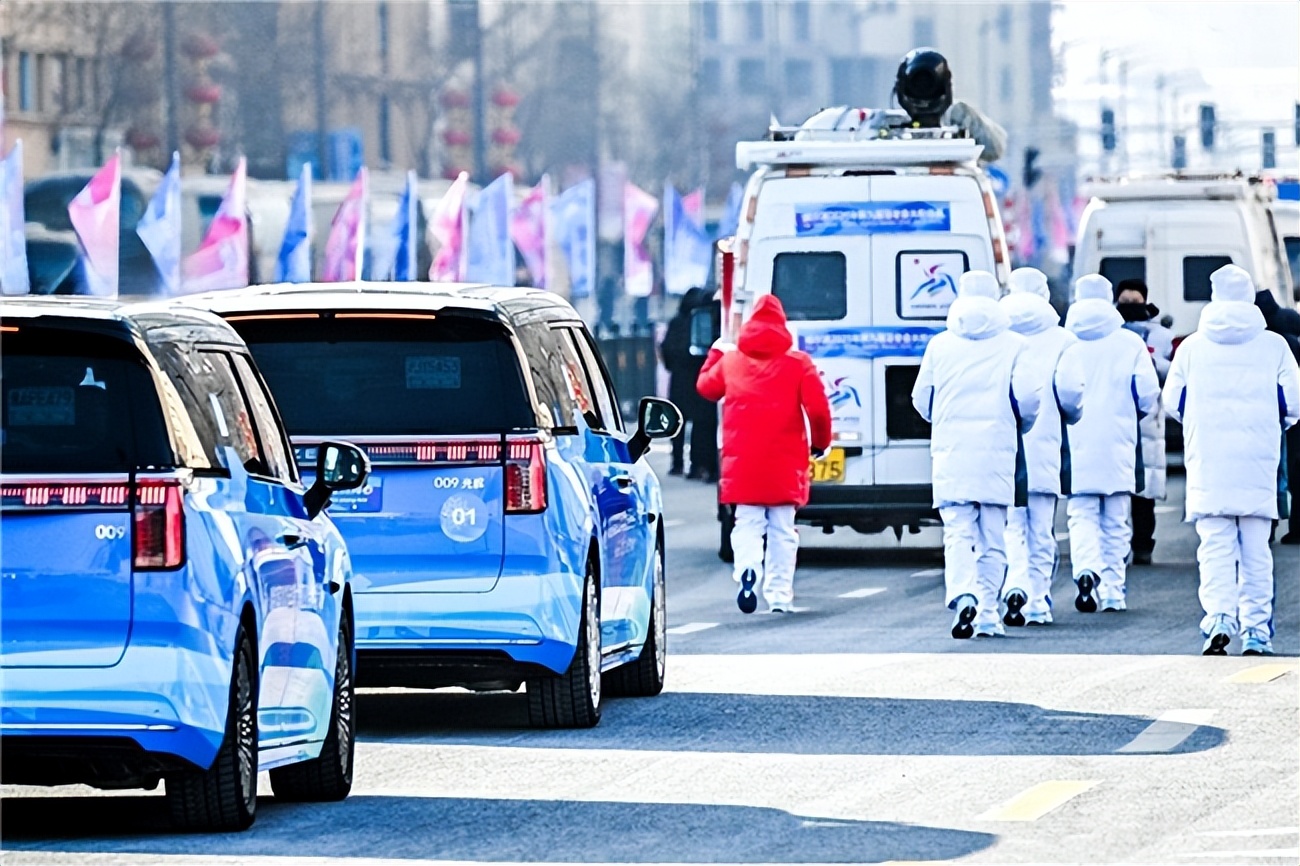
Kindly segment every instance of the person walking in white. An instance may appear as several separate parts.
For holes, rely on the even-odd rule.
[[[1145,489],[1139,428],[1141,418],[1159,410],[1160,387],[1151,357],[1141,336],[1123,328],[1123,317],[1114,307],[1111,281],[1099,275],[1088,275],[1075,282],[1075,301],[1067,312],[1066,326],[1079,340],[1066,351],[1063,362],[1075,364],[1086,372],[1081,418],[1069,432],[1070,492],[1067,508],[1071,557],[1077,590],[1075,607],[1082,612],[1109,611],[1126,611],[1126,561],[1131,544],[1130,496]]]
[[[1084,378],[1082,369],[1068,361],[1062,363],[1063,353],[1077,339],[1060,324],[1060,316],[1049,302],[1048,278],[1035,268],[1018,268],[1010,274],[1009,293],[999,304],[1010,317],[1010,328],[1027,339],[1026,362],[1039,390],[1040,406],[1037,420],[1023,439],[1028,480],[1028,504],[1010,509],[1005,540],[1008,568],[1003,600],[1006,608],[1003,621],[1007,626],[1044,625],[1052,622],[1051,586],[1059,560],[1059,545],[1053,533],[1058,500],[1062,491],[1062,457],[1066,424],[1074,424],[1080,417]]]
[[[1026,353],[1027,340],[1010,330],[1010,319],[998,304],[999,286],[993,274],[972,270],[961,277],[958,294],[947,315],[947,330],[933,337],[926,348],[911,399],[917,410],[932,426],[933,501],[944,522],[946,603],[956,614],[950,631],[955,639],[1004,634],[999,617],[999,595],[1006,573],[1005,535],[1007,509],[1026,493],[1018,437],[1033,426],[1038,410],[1039,396]]]
[[[1168,414],[1183,423],[1186,473],[1186,520],[1194,522],[1200,539],[1197,555],[1200,574],[1199,598],[1205,615],[1201,622],[1204,655],[1223,655],[1240,628],[1243,655],[1271,654],[1274,579],[1269,537],[1272,521],[1277,518],[1277,476],[1283,431],[1300,421],[1300,370],[1283,337],[1266,331],[1263,315],[1254,304],[1254,287],[1247,271],[1230,264],[1211,274],[1212,298],[1201,314],[1198,330],[1184,341],[1174,356],[1163,393]]]

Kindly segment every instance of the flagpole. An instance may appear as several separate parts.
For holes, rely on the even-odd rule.
[[[361,176],[361,198],[359,209],[356,244],[354,255],[354,279],[360,282],[363,278],[363,272],[368,215],[369,197],[368,169],[363,165],[360,170]]]
[[[418,179],[414,170],[408,170],[407,177],[408,192],[407,201],[407,235],[406,239],[407,253],[407,280],[412,281],[416,279],[417,258],[416,251],[417,213]]]

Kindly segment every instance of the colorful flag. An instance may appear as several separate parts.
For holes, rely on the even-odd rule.
[[[277,259],[275,277],[276,282],[303,283],[311,281],[312,259],[311,241],[313,233],[312,218],[312,175],[313,167],[310,162],[304,162],[300,168],[300,174],[292,200],[290,212]]]
[[[654,196],[627,181],[624,185],[624,278],[625,290],[630,297],[648,297],[653,288],[653,266],[644,242],[659,207],[658,200]]]
[[[707,283],[712,265],[713,253],[712,243],[702,223],[702,190],[681,198],[671,185],[664,185],[664,283],[669,294],[683,294],[693,288],[704,287]]]
[[[359,170],[349,190],[333,218],[325,246],[325,259],[321,280],[327,282],[341,282],[361,279],[365,252],[366,211],[368,200],[368,170],[363,166]]]
[[[548,205],[549,177],[544,175],[536,186],[529,190],[515,211],[511,221],[511,236],[531,275],[533,285],[538,288],[547,288],[547,232],[546,228]]]
[[[744,192],[743,186],[738,182],[733,182],[726,200],[723,215],[717,229],[717,238],[731,237],[736,234],[739,224]]]
[[[168,296],[181,294],[181,265],[182,253],[180,155],[174,152],[170,166],[137,226],[137,233],[152,257],[159,276],[161,293]]]
[[[30,290],[27,256],[26,252],[23,177],[23,158],[22,141],[18,140],[7,157],[0,159],[0,292],[6,295],[26,295]]]
[[[120,154],[115,153],[68,205],[69,217],[82,246],[82,260],[88,294],[107,297],[117,297],[119,285],[119,245],[121,169]]]
[[[466,238],[466,259],[465,280],[472,282],[480,282],[501,286],[513,286],[515,282],[515,269],[514,250],[510,237],[511,212],[513,208],[513,177],[506,172],[480,191],[468,208],[468,232]]]
[[[468,185],[468,173],[461,172],[434,209],[428,228],[431,244],[436,250],[429,272],[430,280],[437,282],[455,282],[464,279],[463,232],[463,217],[465,198]]]
[[[241,157],[224,196],[197,251],[184,259],[182,267],[183,277],[183,291],[188,294],[246,287],[249,283],[250,248],[248,231],[246,161]]]
[[[415,281],[417,277],[417,245],[416,236],[418,221],[417,217],[418,199],[418,181],[415,171],[408,171],[405,185],[391,229],[394,257],[390,274],[392,279],[398,281]]]
[[[576,299],[589,297],[594,290],[596,257],[596,191],[594,179],[586,179],[569,188],[557,197],[552,207],[552,221],[556,232],[558,243],[567,267],[570,285],[570,297]]]

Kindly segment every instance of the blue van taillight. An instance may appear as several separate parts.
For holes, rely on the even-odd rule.
[[[133,506],[133,567],[138,570],[167,570],[179,568],[185,561],[184,518],[181,483],[173,480],[137,481]]]
[[[540,439],[513,439],[508,442],[508,453],[505,468],[505,513],[530,514],[545,511],[547,504],[545,447]]]

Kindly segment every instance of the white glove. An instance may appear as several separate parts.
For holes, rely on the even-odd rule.
[[[737,348],[735,344],[720,338],[713,343],[711,348],[720,351],[724,353],[735,350]]]

